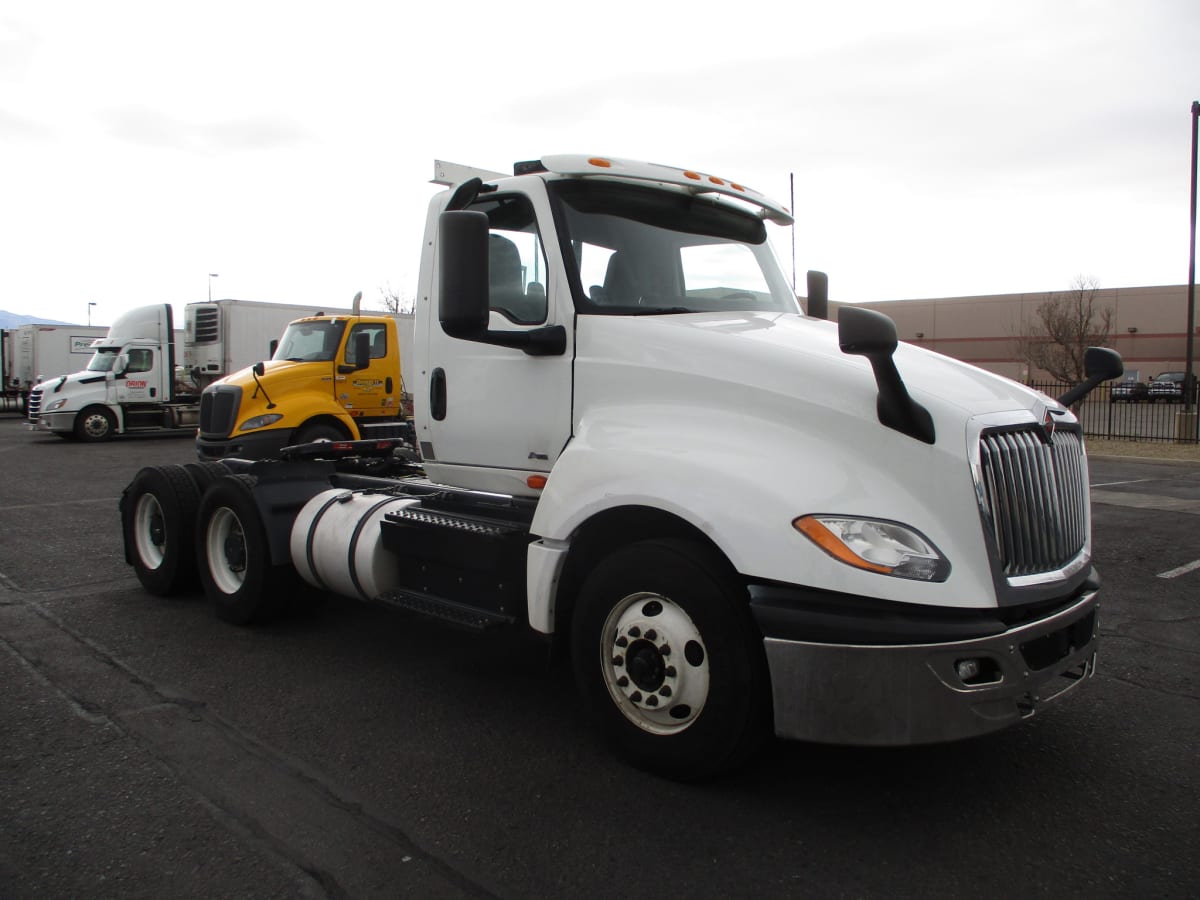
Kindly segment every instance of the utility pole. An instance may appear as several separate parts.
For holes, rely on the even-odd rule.
[[[1193,402],[1195,391],[1193,375],[1193,357],[1195,322],[1195,278],[1196,256],[1197,190],[1197,127],[1200,116],[1200,101],[1194,101],[1191,107],[1192,124],[1191,139],[1191,170],[1189,267],[1188,286],[1188,313],[1186,345],[1185,404],[1185,415],[1190,415],[1193,410]],[[1195,426],[1191,430],[1195,433]]]

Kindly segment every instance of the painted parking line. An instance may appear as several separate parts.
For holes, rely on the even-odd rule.
[[[1165,572],[1159,573],[1157,577],[1167,579],[1175,578],[1193,571],[1200,569],[1200,559]]]

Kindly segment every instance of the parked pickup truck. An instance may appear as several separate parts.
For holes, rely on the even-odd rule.
[[[1110,402],[1139,402],[1149,399],[1149,387],[1146,383],[1136,380],[1123,380],[1111,387]]]
[[[1182,402],[1184,395],[1185,372],[1167,372],[1156,375],[1149,384],[1148,397],[1151,403],[1160,400],[1164,400],[1168,402]]]

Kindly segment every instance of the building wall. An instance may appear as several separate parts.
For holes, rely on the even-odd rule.
[[[1049,292],[873,302],[860,305],[883,312],[895,321],[899,338],[1021,381],[1050,380],[1047,373],[1030,369],[1019,357],[1019,339],[1036,319],[1037,307],[1054,291]],[[1143,382],[1163,371],[1183,371],[1186,367],[1187,285],[1102,289],[1097,292],[1097,308],[1110,307],[1114,310],[1114,324],[1109,344],[1123,356],[1127,375],[1136,374]],[[1200,327],[1196,327],[1196,349],[1200,351]],[[831,318],[836,318],[836,303],[831,303]]]

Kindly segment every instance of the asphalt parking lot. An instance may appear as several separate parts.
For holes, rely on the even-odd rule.
[[[897,750],[846,749],[777,742],[744,770],[709,785],[683,786],[628,769],[596,741],[576,705],[571,680],[528,639],[483,640],[384,609],[334,602],[267,628],[238,629],[217,621],[198,595],[167,600],[146,595],[123,560],[115,502],[139,466],[192,460],[187,438],[126,439],[92,447],[25,433],[16,417],[0,416],[0,716],[0,897],[877,897],[1194,897],[1200,895],[1200,613],[1200,463],[1093,457],[1094,554],[1104,582],[1099,674],[1068,700],[1010,731],[958,744]]]

